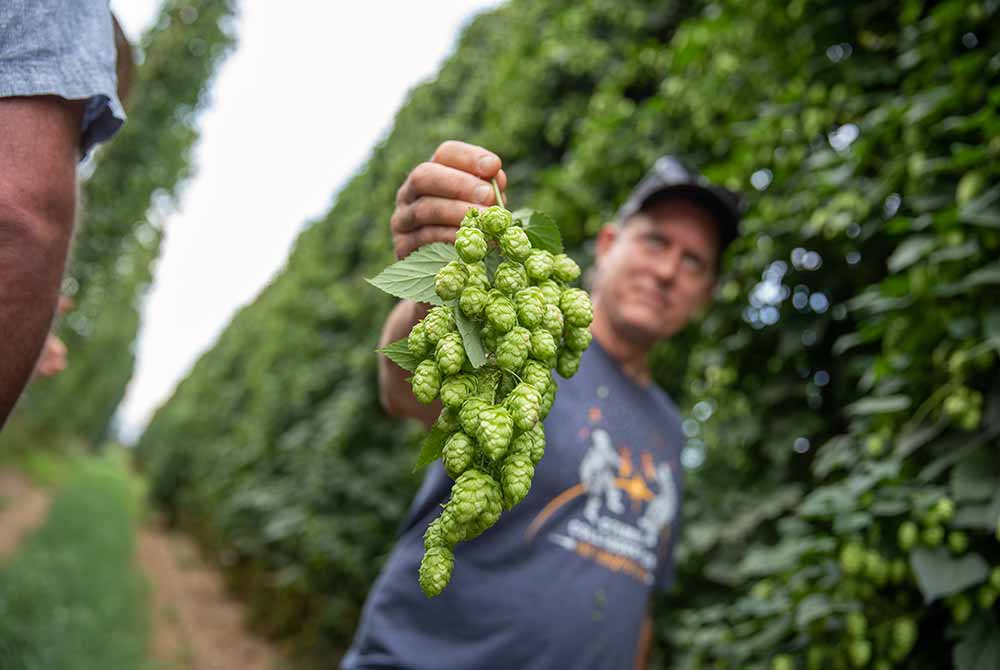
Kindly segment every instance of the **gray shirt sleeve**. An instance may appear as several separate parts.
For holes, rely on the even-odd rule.
[[[112,19],[107,0],[3,0],[0,4],[0,97],[54,95],[70,100],[86,100],[86,106],[80,137],[81,153],[85,154],[96,144],[110,138],[124,122],[125,114],[116,93],[116,57]]]

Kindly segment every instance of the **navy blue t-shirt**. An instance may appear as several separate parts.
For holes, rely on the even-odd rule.
[[[626,377],[595,340],[583,357],[579,371],[570,381],[559,378],[558,398],[544,423],[547,445],[527,497],[478,538],[455,546],[452,579],[441,595],[428,599],[418,585],[418,569],[424,551],[423,533],[447,499],[452,483],[438,462],[430,467],[403,524],[400,537],[368,597],[353,644],[341,663],[345,670],[396,668],[432,670],[633,669],[642,622],[653,586],[666,589],[672,581],[672,554],[682,490],[680,452],[683,443],[679,413],[667,395],[657,387],[642,388]]]

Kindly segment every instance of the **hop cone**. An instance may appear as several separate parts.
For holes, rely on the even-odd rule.
[[[509,510],[522,501],[529,491],[534,473],[534,465],[529,454],[519,453],[513,453],[506,457],[501,469],[501,483],[504,508]]]
[[[441,593],[450,581],[454,560],[452,551],[447,546],[435,546],[425,552],[419,568],[419,582],[422,590],[427,597],[433,597]]]
[[[485,310],[487,319],[489,323],[497,333],[505,333],[511,330],[517,324],[517,316],[514,303],[504,296],[498,296],[488,301]]]
[[[534,446],[535,439],[530,431],[528,432],[522,432],[513,438],[509,446],[507,456],[508,460],[512,455],[519,454],[530,455]]]
[[[558,346],[551,333],[545,330],[534,330],[531,335],[531,356],[537,360],[547,360],[556,355]]]
[[[491,405],[483,398],[474,397],[466,400],[463,404],[458,414],[459,422],[463,431],[469,435],[474,435],[478,434],[480,413]]]
[[[554,281],[550,279],[538,283],[537,287],[542,293],[545,304],[558,306],[560,301],[561,295],[563,289]]]
[[[562,312],[558,305],[550,304],[546,306],[546,312],[543,318],[542,327],[552,335],[557,342],[562,335],[564,328],[564,318]]]
[[[480,333],[481,339],[484,346],[487,351],[495,351],[499,341],[497,332],[491,324],[487,323],[481,328]]]
[[[574,260],[565,254],[558,254],[553,257],[552,274],[556,279],[565,282],[570,282],[574,281],[580,276],[581,272],[580,268]]]
[[[435,277],[435,292],[444,300],[452,300],[459,297],[465,285],[468,276],[468,272],[465,265],[459,261],[451,261],[439,270]]]
[[[592,334],[588,328],[582,328],[571,326],[566,328],[564,335],[564,342],[566,347],[573,351],[582,352],[588,348],[592,340]]]
[[[520,382],[517,376],[510,373],[504,372],[498,385],[495,396],[504,399],[509,395]]]
[[[428,343],[424,328],[422,321],[413,326],[408,337],[407,342],[410,353],[417,357],[424,357],[428,349]]]
[[[541,394],[547,389],[551,379],[551,375],[548,367],[536,360],[529,360],[525,365],[520,373],[523,381],[535,387]]]
[[[466,282],[466,286],[477,286],[485,291],[490,289],[490,283],[488,278],[487,269],[484,262],[480,261],[475,263],[467,264],[468,278]]]
[[[508,296],[512,296],[520,290],[527,287],[529,280],[522,264],[510,261],[503,261],[497,268],[494,277],[494,283],[497,289]]]
[[[456,374],[445,379],[440,388],[440,394],[443,404],[447,407],[455,409],[459,409],[463,403],[469,396],[473,395],[476,389],[476,383],[475,378],[467,374]]]
[[[518,292],[516,296],[515,302],[517,309],[519,323],[527,328],[532,329],[542,323],[545,315],[545,306],[540,290],[534,287],[524,289]]]
[[[477,318],[482,314],[487,302],[487,292],[478,286],[472,285],[465,287],[460,296],[459,305],[462,313],[471,318]]]
[[[455,247],[460,258],[467,263],[474,263],[482,260],[486,255],[488,250],[488,246],[485,235],[481,230],[471,227],[462,227],[456,232]]]
[[[560,308],[563,313],[565,320],[569,325],[584,328],[590,325],[593,318],[593,311],[590,299],[586,292],[580,289],[571,288],[563,291],[560,301]]]
[[[531,251],[525,263],[526,272],[529,278],[536,282],[547,280],[550,276],[553,270],[554,261],[551,253],[542,249],[536,249]]]
[[[460,431],[452,434],[445,443],[442,452],[442,462],[449,477],[456,479],[471,465],[475,450],[475,442],[465,433]]]
[[[548,387],[542,393],[542,399],[540,405],[539,412],[540,422],[536,426],[542,422],[549,413],[554,403],[556,393],[558,386],[555,380],[550,378]]]
[[[481,229],[480,216],[480,211],[474,207],[470,207],[465,214],[459,228],[464,228],[468,227],[472,228]]]
[[[499,517],[502,504],[502,496],[500,484],[488,474],[476,469],[470,469],[462,473],[452,486],[451,498],[447,504],[444,514],[452,524],[464,529],[464,539],[471,539],[493,524]]]
[[[423,321],[424,327],[424,331],[427,341],[430,346],[436,346],[442,337],[455,330],[454,317],[451,308],[444,306],[439,306],[431,309]]]
[[[500,460],[505,454],[513,434],[513,419],[505,408],[501,406],[492,406],[481,411],[479,415],[479,424],[476,436],[483,451],[488,457],[494,460]]]
[[[414,395],[418,401],[424,404],[429,404],[437,397],[441,381],[439,369],[435,361],[431,360],[424,360],[417,367],[412,378],[411,383]]]
[[[505,335],[500,341],[496,351],[497,363],[500,368],[508,371],[517,372],[523,367],[527,360],[530,348],[530,331],[518,325]]]
[[[524,434],[532,436],[532,446],[530,454],[531,460],[534,465],[538,464],[544,455],[546,440],[543,424],[540,420],[532,429]]]
[[[532,251],[532,247],[527,235],[522,228],[515,226],[511,226],[502,234],[499,241],[502,252],[505,256],[517,261],[523,262],[529,255]]]
[[[446,376],[453,375],[459,372],[466,359],[464,345],[460,334],[456,332],[452,332],[440,339],[436,348],[435,357],[442,374]]]
[[[448,544],[442,530],[442,516],[437,516],[428,526],[423,537],[425,551],[437,546],[445,546]]]
[[[541,399],[541,395],[535,387],[526,383],[520,383],[505,400],[515,426],[521,430],[529,430],[538,422]]]
[[[439,415],[434,424],[434,427],[442,431],[449,433],[453,432],[459,429],[460,425],[459,412],[447,407],[443,407]]]
[[[558,356],[556,370],[562,377],[567,379],[573,376],[578,371],[582,354],[578,352],[567,349],[563,349]]]
[[[479,224],[483,231],[488,235],[494,238],[499,238],[510,226],[512,222],[512,218],[511,213],[501,206],[494,205],[483,210],[479,213]]]

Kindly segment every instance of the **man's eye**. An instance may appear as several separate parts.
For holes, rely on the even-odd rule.
[[[689,255],[684,255],[684,263],[690,270],[699,272],[704,271],[705,265],[699,258]]]

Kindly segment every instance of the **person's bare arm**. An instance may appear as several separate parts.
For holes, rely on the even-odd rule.
[[[482,207],[495,203],[490,180],[495,177],[502,191],[506,185],[506,178],[497,155],[477,146],[457,141],[446,141],[439,146],[431,160],[419,165],[410,173],[397,193],[396,208],[390,221],[396,255],[401,259],[422,246],[438,241],[453,243],[456,230],[469,207]],[[380,402],[390,415],[418,419],[429,427],[438,416],[441,406],[439,400],[425,406],[415,399],[407,378],[411,375],[384,356],[379,356]],[[380,347],[406,337],[414,324],[426,315],[429,306],[411,301],[401,301],[392,311],[384,324],[380,340]]]
[[[652,617],[649,609],[647,609],[643,621],[639,639],[639,646],[635,664],[636,670],[647,670],[652,648]]]
[[[31,374],[53,318],[73,226],[76,198],[76,168],[79,157],[79,140],[84,105],[55,97],[0,98],[0,352],[0,427],[4,423]]]

